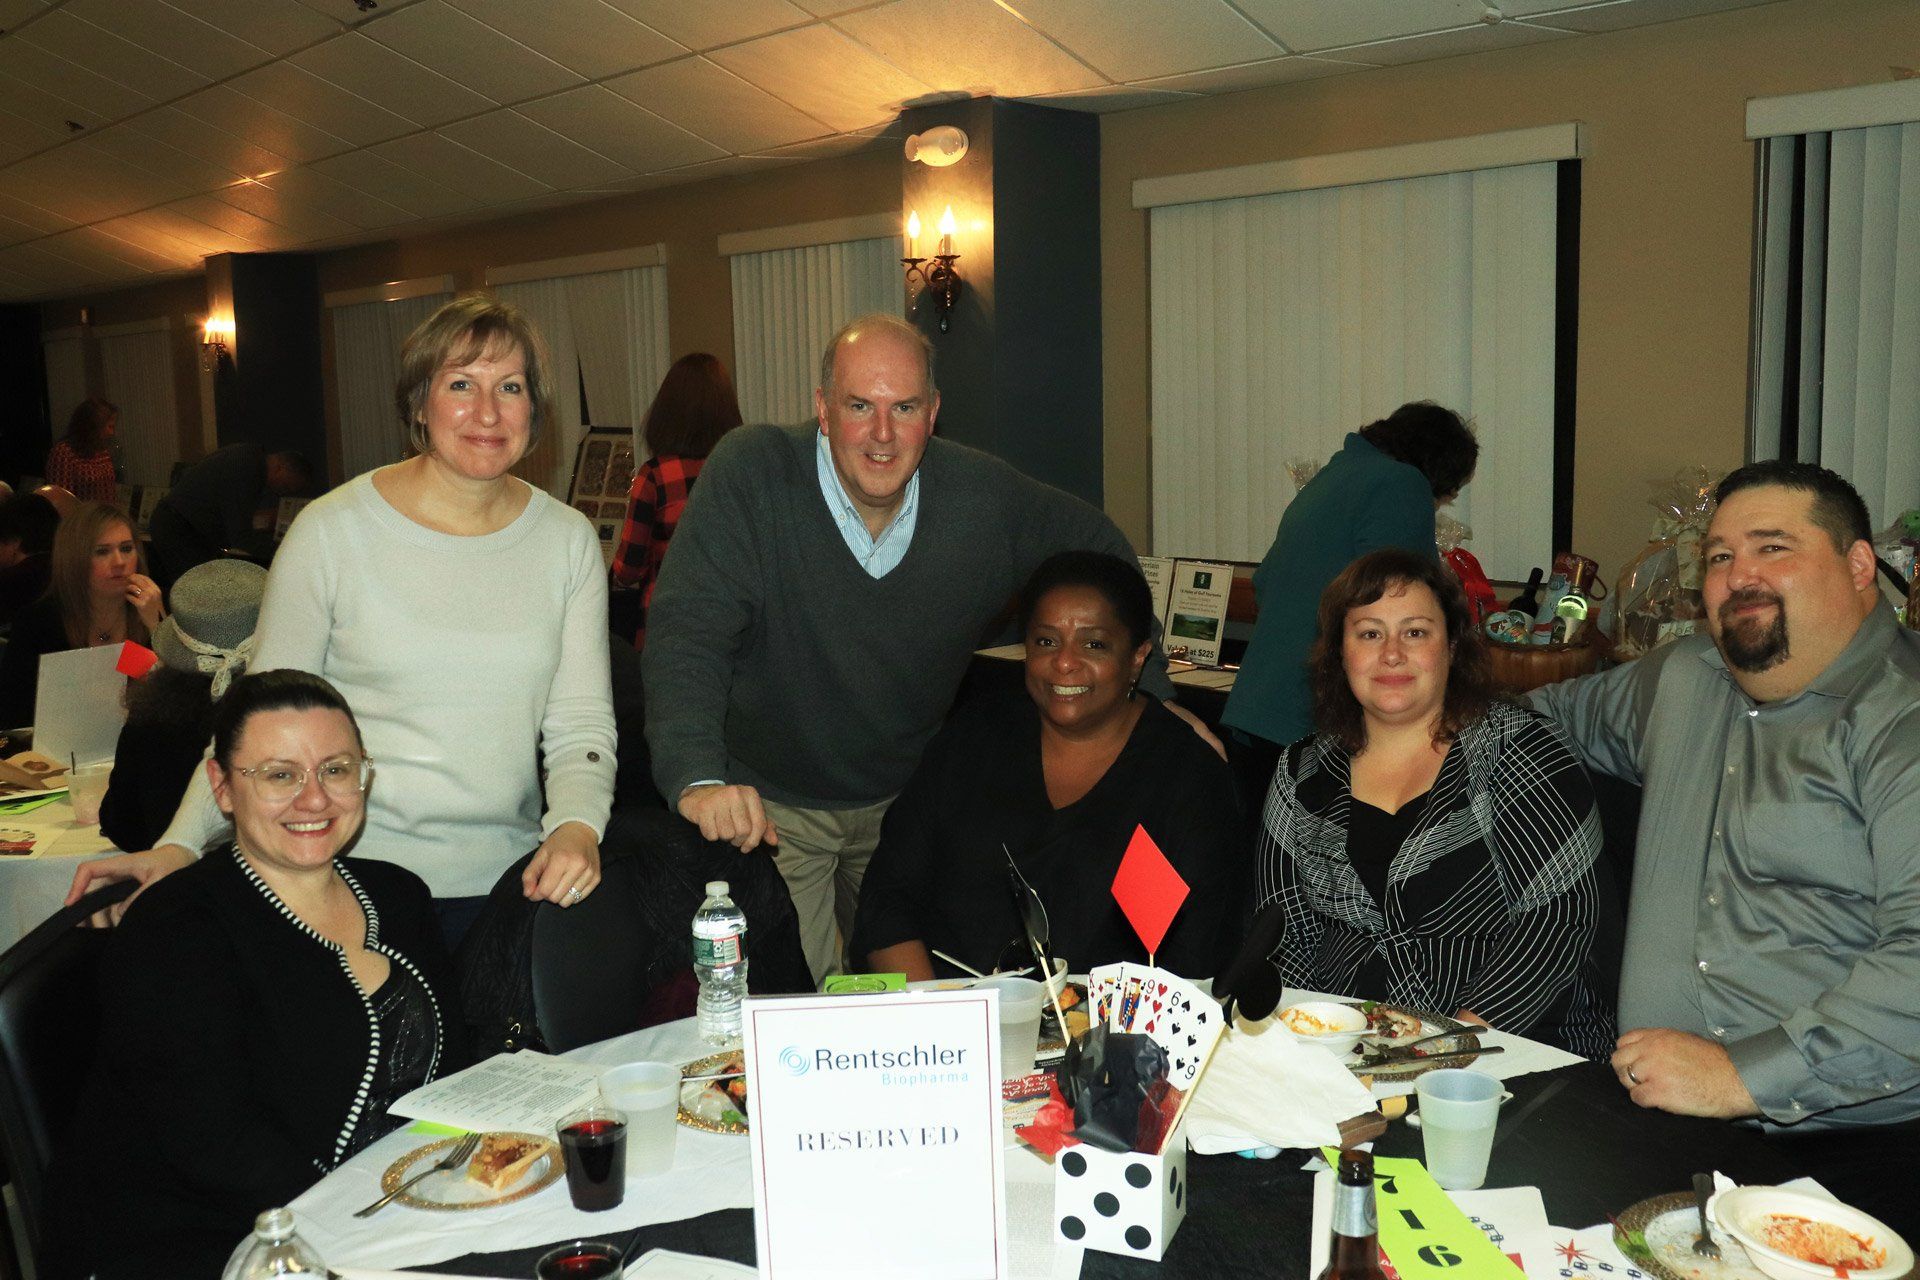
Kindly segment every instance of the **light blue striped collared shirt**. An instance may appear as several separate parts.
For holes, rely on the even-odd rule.
[[[859,510],[848,496],[834,463],[828,438],[824,432],[816,432],[816,457],[818,481],[829,511],[849,549],[870,576],[877,579],[883,577],[902,561],[910,545],[917,522],[917,500],[921,479],[917,469],[907,482],[900,507],[877,538],[870,534]]]

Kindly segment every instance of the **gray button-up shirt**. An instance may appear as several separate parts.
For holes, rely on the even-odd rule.
[[[1536,690],[1532,704],[1558,722],[1592,767],[1644,786],[1620,993],[1620,1027],[1672,1027],[1721,1042],[1765,1116],[1777,1124],[1831,1127],[1890,1123],[1920,1116],[1920,637],[1902,628],[1883,603],[1822,675],[1796,697],[1757,704],[1738,687],[1706,634],[1689,637],[1611,672]]]

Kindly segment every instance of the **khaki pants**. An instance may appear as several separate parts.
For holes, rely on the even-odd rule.
[[[780,835],[774,862],[786,883],[798,917],[803,949],[816,985],[830,975],[843,971],[843,949],[852,932],[859,889],[871,856],[877,846],[882,822],[893,798],[868,807],[844,810],[804,809],[781,804],[762,798],[763,808]]]

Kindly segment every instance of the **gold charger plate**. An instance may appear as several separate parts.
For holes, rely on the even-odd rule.
[[[1368,1075],[1377,1081],[1408,1081],[1438,1068],[1467,1066],[1478,1059],[1429,1060],[1451,1052],[1458,1053],[1481,1047],[1479,1037],[1467,1024],[1443,1015],[1389,1006],[1397,1011],[1421,1019],[1420,1031],[1405,1036],[1389,1038],[1370,1033],[1362,1035],[1356,1048],[1363,1052],[1372,1047],[1392,1047],[1442,1032],[1457,1031],[1458,1035],[1422,1047],[1427,1056],[1402,1063],[1370,1067],[1359,1064],[1357,1052],[1354,1061],[1346,1063],[1355,1073]]]
[[[743,1135],[749,1132],[747,1117],[734,1109],[721,1107],[714,1092],[705,1081],[682,1082],[677,1117],[680,1124],[707,1132]],[[685,1064],[681,1069],[682,1077],[711,1074],[740,1064],[743,1060],[740,1050],[731,1050],[698,1059]]]
[[[1614,1219],[1613,1240],[1627,1258],[1660,1280],[1769,1280],[1751,1261],[1743,1247],[1724,1231],[1713,1233],[1722,1255],[1718,1261],[1695,1254],[1691,1248],[1701,1232],[1693,1193],[1678,1192],[1649,1198],[1630,1206]]]
[[[515,1132],[512,1136],[544,1143],[548,1149],[513,1186],[498,1192],[467,1178],[465,1165],[432,1174],[395,1197],[394,1203],[436,1211],[468,1211],[490,1208],[524,1199],[552,1184],[564,1173],[563,1157],[555,1140],[532,1134]],[[426,1144],[399,1158],[382,1176],[382,1192],[391,1193],[409,1177],[440,1159],[447,1150],[462,1141],[463,1134]]]

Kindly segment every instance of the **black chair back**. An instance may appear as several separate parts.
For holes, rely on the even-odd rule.
[[[132,894],[134,882],[122,881],[96,891],[51,916],[0,957],[0,1145],[26,1227],[26,1253],[36,1259],[44,1257],[41,1229],[46,1179],[55,1144],[78,1109],[97,1048],[101,1003],[97,984],[99,961],[111,936],[110,932],[79,927],[88,916]]]

